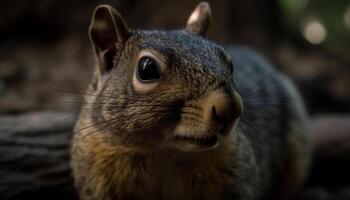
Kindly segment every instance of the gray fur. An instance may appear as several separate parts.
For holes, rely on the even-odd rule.
[[[94,188],[90,188],[88,193],[84,190],[90,187],[87,181],[96,161],[85,153],[89,151],[81,138],[82,134],[79,128],[85,128],[79,125],[87,119],[94,124],[95,132],[103,141],[103,145],[131,147],[143,151],[153,152],[166,140],[167,136],[181,119],[181,113],[183,108],[189,101],[201,98],[218,89],[223,90],[228,95],[232,95],[232,91],[237,91],[242,96],[244,109],[239,122],[231,134],[235,135],[235,146],[227,166],[222,166],[222,171],[231,178],[224,187],[224,191],[220,196],[224,199],[249,200],[276,197],[279,189],[278,185],[282,182],[285,174],[286,164],[290,157],[289,140],[290,134],[295,134],[300,148],[300,160],[307,159],[309,152],[307,138],[306,115],[299,96],[288,79],[282,75],[260,56],[252,51],[244,48],[230,48],[226,49],[202,37],[184,30],[174,31],[132,31],[126,42],[122,51],[115,54],[113,71],[101,78],[97,72],[95,77],[98,87],[90,87],[89,93],[95,94],[86,100],[86,104],[90,109],[86,112],[82,112],[76,128],[76,133],[73,145],[72,154],[77,186],[83,196],[96,192],[95,195],[107,199],[117,198],[113,190],[115,180],[109,180],[108,188],[101,192]],[[146,49],[158,52],[164,56],[167,67],[167,71],[161,78],[159,87],[145,94],[139,94],[132,86],[132,77],[137,64],[137,57],[140,51]],[[116,158],[110,158],[111,166]],[[215,157],[208,162],[215,162]]]

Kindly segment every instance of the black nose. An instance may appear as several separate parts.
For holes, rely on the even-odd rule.
[[[212,109],[212,116],[215,121],[220,122],[225,120],[225,115],[222,114],[224,113],[218,113],[218,111],[217,111],[215,106],[213,106]]]
[[[239,96],[234,94],[233,95],[229,95],[224,93],[220,95],[220,98],[216,99],[217,100],[211,102],[212,104],[210,109],[212,119],[216,122],[219,123],[227,123],[231,122],[236,119],[240,116],[242,112],[242,108],[241,101]]]
[[[226,123],[230,122],[235,119],[236,119],[240,116],[240,112],[234,110],[233,106],[222,108],[214,106],[212,108],[212,117],[215,122],[220,123]]]

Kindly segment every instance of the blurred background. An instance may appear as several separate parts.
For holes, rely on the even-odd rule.
[[[255,49],[264,55],[283,72],[293,79],[299,88],[306,102],[308,110],[312,118],[313,131],[320,136],[315,140],[316,158],[309,185],[315,186],[313,191],[326,199],[333,193],[349,193],[350,177],[350,126],[350,0],[209,0],[212,10],[212,18],[208,38],[222,44],[241,45]],[[175,1],[149,0],[88,0],[52,0],[48,1],[32,0],[18,0],[6,1],[2,0],[0,4],[0,116],[15,116],[20,114],[37,111],[64,111],[73,112],[78,109],[79,104],[65,104],[59,102],[76,101],[82,96],[76,92],[83,92],[89,82],[94,64],[93,52],[88,39],[87,31],[93,10],[99,4],[110,4],[119,10],[131,28],[150,29],[176,29],[183,28],[191,12],[200,1],[179,0]]]
[[[87,31],[93,10],[98,4],[105,3],[113,5],[120,11],[131,28],[154,29],[152,28],[170,29],[183,28],[190,13],[199,1],[180,0],[176,1],[146,0],[112,0],[100,1],[96,0],[86,1],[77,0],[73,1],[52,0],[43,2],[38,0],[14,0],[1,2],[0,10],[0,113],[19,113],[36,110],[58,110],[71,109],[70,105],[58,105],[56,101],[75,98],[69,94],[55,94],[48,90],[39,92],[29,88],[45,88],[68,89],[74,91],[83,91],[90,77],[94,62]],[[321,0],[216,0],[209,2],[212,8],[213,16],[209,31],[209,38],[222,44],[242,45],[256,49],[265,55],[284,72],[293,78],[301,87],[311,114],[315,114],[327,112],[344,113],[348,112],[350,108],[350,66],[350,0],[335,0],[331,1]]]

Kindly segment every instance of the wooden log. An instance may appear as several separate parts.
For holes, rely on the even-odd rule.
[[[34,199],[38,200],[45,199],[55,200],[62,199],[77,199],[69,166],[69,148],[75,116],[70,114],[47,112],[41,113],[34,113],[12,116],[0,116],[0,199],[4,200],[13,199],[19,200],[22,199]]]
[[[0,116],[0,200],[20,200],[25,199],[48,200],[73,200],[78,199],[74,186],[69,164],[69,149],[75,117],[74,115],[70,114],[50,112],[41,112],[10,116]],[[298,195],[297,200],[344,199],[350,199],[350,186],[348,173],[350,158],[348,148],[334,148],[337,147],[347,147],[350,142],[350,134],[343,134],[348,132],[349,116],[336,117],[332,116],[313,119],[312,123],[315,139],[315,148],[316,158],[309,181],[303,191]]]

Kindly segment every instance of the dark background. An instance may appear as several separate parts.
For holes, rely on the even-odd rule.
[[[350,0],[343,0],[211,0],[212,16],[208,38],[224,45],[234,44],[249,47],[257,50],[263,54],[283,72],[292,78],[302,93],[312,120],[315,149],[315,159],[313,171],[303,194],[310,199],[348,198],[350,181],[350,116]],[[0,1],[0,115],[16,117],[22,114],[48,110],[75,114],[80,104],[71,104],[62,102],[79,101],[81,96],[76,94],[83,92],[89,81],[95,62],[88,38],[87,30],[93,10],[99,4],[110,4],[119,10],[131,28],[154,29],[183,29],[191,12],[200,1],[179,0],[175,1],[147,0],[116,0],[112,1],[54,0],[47,1],[33,0]]]
[[[176,1],[147,0],[83,1],[71,1],[53,0],[49,1],[29,0],[2,1],[0,8],[0,113],[19,113],[36,110],[52,109],[59,110],[68,108],[72,105],[58,105],[57,100],[74,98],[67,94],[50,94],[49,90],[39,92],[28,89],[46,87],[60,89],[69,89],[75,91],[83,91],[88,81],[94,64],[94,60],[88,39],[87,31],[93,9],[101,3],[107,3],[113,5],[120,11],[131,28],[154,29],[176,29],[183,28],[191,12],[199,1],[180,0]],[[224,0],[209,1],[213,15],[209,31],[209,38],[222,44],[229,44],[242,45],[256,49],[266,56],[283,71],[305,87],[302,91],[305,95],[311,114],[329,112],[343,113],[349,111],[350,91],[348,87],[350,83],[350,4],[348,0],[323,1],[319,0],[238,0],[234,1]],[[315,21],[319,23],[326,29],[327,35],[321,43],[314,45],[304,38],[306,27]],[[311,37],[317,38],[317,29]]]

